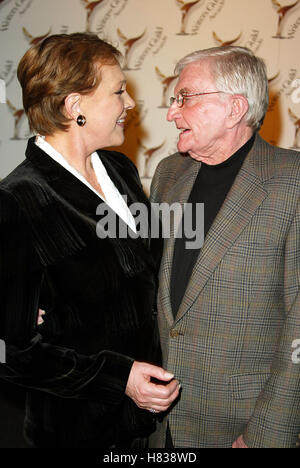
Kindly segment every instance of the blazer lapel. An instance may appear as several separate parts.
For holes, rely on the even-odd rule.
[[[170,287],[175,240],[174,223],[170,223],[170,237],[164,240],[164,249],[160,271],[160,285],[159,302],[166,316],[166,318],[170,326],[173,324],[174,320],[170,298]],[[183,204],[187,202],[199,170],[202,164],[194,160],[187,159],[188,167],[186,171],[184,171],[173,186],[168,195],[168,199],[164,201],[171,205],[174,203],[180,203],[182,211],[183,209]]]
[[[264,189],[262,181],[257,170],[254,166],[254,162],[255,154],[259,147],[260,141],[260,137],[256,137],[256,143],[250,152],[236,178],[234,183],[225,200],[208,233],[194,268],[176,318],[177,322],[189,309],[198,297],[205,285],[224,256],[250,221],[256,211],[267,196],[267,192]]]

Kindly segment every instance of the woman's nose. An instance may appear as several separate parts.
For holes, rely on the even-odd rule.
[[[135,106],[135,102],[128,93],[126,90],[126,98],[125,107],[128,109],[133,109]]]

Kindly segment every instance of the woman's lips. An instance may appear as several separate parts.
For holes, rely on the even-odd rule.
[[[118,125],[124,127],[125,122],[126,118],[126,116],[119,118],[116,123]]]

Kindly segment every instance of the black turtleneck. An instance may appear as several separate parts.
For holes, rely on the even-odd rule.
[[[250,151],[254,143],[255,135],[253,135],[244,145],[229,158],[223,162],[216,165],[209,165],[202,163],[188,200],[194,207],[199,203],[204,203],[204,238],[209,230],[225,199],[247,155]],[[176,316],[195,263],[199,255],[199,249],[185,249],[186,241],[192,241],[184,237],[184,230],[182,228],[183,236],[176,239],[175,244],[173,259],[171,281],[171,301],[174,318]],[[196,226],[196,222],[193,219],[193,230]],[[184,215],[182,221],[184,224]],[[193,216],[196,212],[194,209]]]

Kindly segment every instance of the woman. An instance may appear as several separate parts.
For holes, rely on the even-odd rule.
[[[33,447],[129,447],[138,439],[147,437],[154,428],[154,412],[165,411],[178,395],[179,385],[172,375],[153,364],[160,361],[154,308],[158,249],[153,254],[149,239],[132,235],[125,238],[97,236],[102,228],[95,210],[102,205],[133,233],[137,228],[127,205],[136,202],[147,204],[135,167],[123,154],[101,148],[123,144],[124,123],[128,110],[134,107],[134,102],[127,93],[125,78],[118,62],[119,54],[117,50],[94,35],[77,33],[69,35],[54,35],[28,50],[18,66],[18,78],[22,86],[24,107],[31,129],[38,135],[28,140],[25,160],[0,184],[0,295],[1,299],[0,336],[6,343],[6,365],[0,366],[0,375],[7,380],[29,388],[25,422],[25,436]],[[39,308],[46,310],[43,324],[37,326]],[[121,195],[127,195],[127,204]]]

